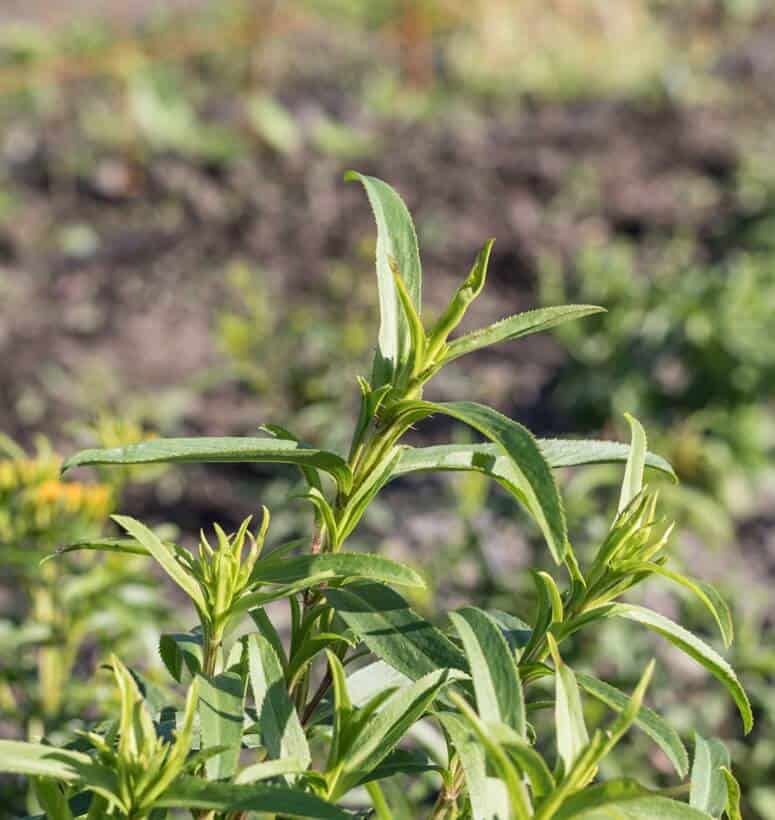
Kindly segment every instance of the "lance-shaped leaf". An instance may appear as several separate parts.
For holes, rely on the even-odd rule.
[[[706,739],[695,732],[695,752],[691,775],[690,805],[714,818],[719,818],[727,805],[727,782],[723,770],[730,767],[730,754],[722,742],[714,738]]]
[[[114,515],[112,519],[143,546],[155,559],[172,580],[183,589],[202,613],[207,612],[207,605],[201,588],[194,576],[190,574],[178,561],[169,546],[160,540],[157,535],[140,522],[130,517]]]
[[[254,696],[257,719],[262,735],[263,743],[270,759],[296,758],[305,770],[309,765],[311,757],[306,737],[297,713],[288,693],[281,664],[270,642],[260,634],[252,634],[247,639],[250,681]]]
[[[559,492],[550,468],[531,433],[523,426],[489,407],[472,402],[434,403],[419,401],[405,403],[403,410],[400,405],[396,412],[405,414],[407,418],[419,420],[434,413],[447,415],[468,425],[500,446],[508,459],[503,465],[502,474],[495,476],[503,486],[526,507],[543,533],[554,559],[558,564],[562,562],[568,548],[567,529]]]
[[[513,655],[497,623],[482,610],[472,607],[467,607],[450,614],[450,618],[459,635],[468,660],[476,698],[477,712],[484,723],[504,723],[524,736],[526,730],[524,698],[518,669]]]
[[[430,623],[416,614],[399,594],[384,585],[373,583],[358,583],[342,588],[325,590],[326,598],[352,631],[377,656],[413,681],[439,669],[450,668],[467,671],[467,663],[465,657],[452,642]]]
[[[726,766],[721,768],[727,785],[727,801],[725,809],[727,816],[729,820],[742,820],[741,805],[741,790],[739,784],[730,769]]]
[[[61,546],[52,554],[41,560],[41,564],[61,555],[78,551],[85,551],[108,552],[129,555],[141,555],[146,556],[150,555],[149,551],[134,538],[95,538]]]
[[[619,820],[708,820],[708,815],[687,805],[649,791],[636,782],[628,779],[617,779],[587,788],[570,796],[556,813],[552,815],[552,820],[570,820],[575,817],[581,820],[610,820],[615,817]]]
[[[300,773],[305,769],[297,758],[283,758],[285,759],[264,761],[247,766],[236,775],[233,782],[237,784],[250,784],[285,775]]]
[[[284,463],[313,467],[328,473],[335,479],[340,489],[345,492],[349,491],[352,479],[349,467],[341,457],[328,451],[302,447],[296,441],[267,437],[201,437],[197,438],[160,438],[115,448],[83,450],[67,459],[63,466],[63,471],[79,466],[161,463],[253,462]]]
[[[681,778],[685,777],[689,768],[689,761],[686,749],[677,732],[657,713],[642,704],[633,723],[644,732],[662,749]],[[588,693],[609,707],[620,712],[627,707],[630,699],[627,695],[611,685],[584,673],[576,672],[577,683]]]
[[[343,762],[336,790],[337,796],[342,796],[357,783],[362,781],[395,747],[412,725],[423,716],[441,690],[456,677],[450,670],[443,669],[428,674],[408,686],[399,689],[389,696],[365,724],[349,746]]]
[[[403,447],[400,460],[393,471],[391,478],[418,471],[441,471],[476,470],[497,480],[505,479],[506,475],[504,465],[508,464],[508,458],[497,444],[454,444],[425,447]],[[554,469],[604,463],[626,463],[630,450],[629,445],[613,441],[549,439],[540,439],[535,440],[547,463]],[[675,474],[670,464],[658,455],[646,453],[646,467],[653,468],[675,479]]]
[[[555,719],[558,753],[564,765],[565,773],[570,772],[575,762],[590,741],[586,725],[578,686],[574,673],[562,660],[554,637],[549,632],[547,640],[555,667]]]
[[[508,794],[504,785],[499,779],[487,775],[487,762],[484,749],[473,734],[467,723],[459,716],[451,712],[444,712],[437,717],[448,734],[462,766],[471,806],[473,820],[496,820],[509,816]]]
[[[187,776],[178,778],[157,802],[157,808],[183,808],[225,812],[251,811],[297,818],[313,818],[317,820],[352,820],[352,815],[309,793],[300,790],[277,786],[261,785],[244,785],[229,783],[213,783],[194,777]]]
[[[245,688],[244,682],[237,673],[227,672],[216,676],[210,680],[203,677],[199,677],[199,696],[198,707],[200,722],[201,750],[205,751],[215,747],[225,747],[224,750],[206,760],[205,767],[209,780],[220,780],[232,777],[237,769],[241,749]]]
[[[641,491],[643,484],[643,477],[647,448],[647,440],[645,432],[641,424],[629,414],[624,414],[631,428],[631,446],[626,465],[624,477],[621,489],[618,510],[620,514]]]
[[[741,715],[745,732],[749,732],[753,725],[753,716],[749,700],[732,667],[714,650],[698,637],[663,615],[639,606],[626,604],[615,604],[607,610],[606,615],[622,617],[640,623],[665,638],[703,666],[722,683],[733,699]]]
[[[276,583],[287,584],[294,583],[312,575],[333,578],[361,578],[391,584],[421,588],[426,586],[422,577],[413,569],[405,565],[381,556],[358,553],[341,553],[308,554],[291,558],[275,560],[271,558],[258,562],[251,576],[251,583]]]
[[[538,309],[514,315],[503,319],[485,328],[475,331],[450,342],[445,361],[449,362],[466,354],[503,341],[513,340],[530,334],[546,330],[564,322],[581,318],[595,313],[604,312],[604,308],[591,305],[566,305]]]
[[[730,610],[726,602],[715,588],[710,584],[690,578],[661,565],[649,562],[639,562],[626,565],[627,570],[634,573],[641,572],[658,574],[676,583],[692,593],[706,608],[713,617],[719,629],[725,648],[729,648],[734,638],[734,628]]]
[[[422,274],[416,233],[408,210],[400,197],[394,189],[379,179],[350,171],[346,176],[346,180],[359,181],[363,184],[373,211],[377,227],[376,264],[381,321],[371,386],[375,389],[391,382],[393,375],[411,360],[411,337],[408,320],[400,303],[391,266],[391,258],[400,273],[407,292],[415,308],[417,315],[421,313]]]
[[[9,740],[0,740],[0,772],[35,777],[47,777],[63,782],[76,782],[82,779],[84,772],[90,769],[93,760],[87,755],[73,750],[59,749],[48,745]]]

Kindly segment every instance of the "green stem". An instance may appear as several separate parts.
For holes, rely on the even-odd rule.
[[[369,795],[378,820],[392,820],[393,816],[380,786],[376,781],[372,781],[365,786]]]

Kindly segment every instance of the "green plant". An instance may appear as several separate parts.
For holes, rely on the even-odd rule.
[[[295,541],[264,550],[270,514],[253,534],[248,520],[231,536],[216,525],[214,544],[202,535],[196,552],[166,541],[132,517],[114,517],[128,537],[74,544],[60,553],[94,550],[152,557],[194,605],[198,622],[189,633],[162,635],[160,654],[174,682],[188,685],[183,713],[163,704],[138,676],[112,660],[121,706],[117,717],[96,726],[65,748],[8,741],[0,742],[0,769],[34,777],[40,803],[50,818],[159,818],[184,807],[200,818],[245,818],[250,811],[276,817],[346,818],[354,805],[387,819],[407,810],[382,787],[395,777],[436,778],[436,798],[426,809],[431,818],[676,818],[739,817],[739,791],[723,744],[697,737],[688,803],[679,800],[682,788],[659,794],[631,779],[597,780],[600,765],[632,725],[641,729],[660,747],[682,779],[689,773],[688,755],[678,733],[642,702],[655,665],[649,665],[631,696],[592,676],[574,673],[561,656],[577,635],[613,618],[641,624],[696,660],[723,684],[739,709],[746,732],[753,724],[752,708],[733,670],[709,644],[657,612],[619,600],[626,591],[650,576],[661,576],[691,591],[711,614],[726,645],[733,637],[727,606],[711,586],[676,573],[666,565],[670,526],[657,515],[657,494],[642,485],[646,466],[672,476],[670,464],[647,451],[645,432],[633,418],[631,446],[602,441],[536,440],[523,426],[487,406],[468,401],[437,403],[422,398],[425,385],[445,364],[478,349],[600,311],[589,305],[554,307],[511,316],[485,329],[451,338],[468,307],[483,289],[492,242],[487,243],[447,307],[427,329],[421,320],[421,263],[410,214],[394,190],[378,179],[352,174],[365,188],[378,223],[377,264],[381,323],[371,379],[360,379],[361,407],[347,456],[306,446],[281,427],[267,427],[273,437],[157,439],[121,447],[84,451],[67,460],[65,467],[163,463],[257,461],[291,463],[299,468],[315,518],[309,543]],[[394,478],[429,469],[476,471],[497,481],[531,514],[564,581],[545,571],[532,573],[538,603],[526,622],[513,613],[464,607],[448,616],[454,631],[446,633],[416,613],[393,587],[422,588],[423,578],[415,569],[385,558],[346,550],[347,542],[373,498]],[[600,462],[626,463],[618,513],[590,562],[577,560],[552,469]],[[409,429],[435,413],[465,423],[490,442],[413,448],[402,442]],[[608,728],[587,729],[582,691],[617,714]],[[290,635],[280,635],[267,605],[285,600],[291,615]],[[441,729],[434,748],[409,742],[428,721]],[[546,732],[540,722],[544,709],[554,712]],[[253,629],[236,631],[249,614]]]

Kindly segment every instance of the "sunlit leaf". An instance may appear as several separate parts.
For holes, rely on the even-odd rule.
[[[352,479],[349,468],[341,457],[331,452],[301,447],[296,441],[277,438],[223,437],[200,437],[196,438],[159,438],[115,448],[84,450],[68,458],[63,465],[63,472],[78,466],[157,463],[262,462],[286,463],[318,468],[332,475],[343,492],[348,492]]]
[[[714,818],[719,818],[727,806],[727,781],[723,770],[730,767],[730,754],[722,742],[714,738],[706,739],[695,732],[694,758],[691,775],[690,805],[706,813]]]
[[[514,340],[532,333],[543,331],[567,321],[573,320],[604,311],[601,307],[590,305],[567,305],[538,309],[514,315],[503,319],[485,328],[475,331],[450,342],[445,361],[451,361],[473,351],[504,341]]]
[[[504,723],[514,729],[521,735],[525,735],[525,705],[519,673],[514,657],[500,629],[494,620],[479,608],[467,607],[450,614],[450,618],[458,633],[467,656],[475,694],[478,715],[486,723]]]
[[[641,624],[664,637],[702,665],[722,683],[728,691],[736,704],[741,715],[745,732],[749,732],[753,725],[753,716],[748,698],[731,666],[714,650],[695,635],[664,616],[645,608],[634,605],[616,604],[608,610],[607,615],[623,617]]]
[[[686,749],[677,732],[664,721],[657,713],[645,706],[641,706],[634,723],[656,742],[669,759],[680,777],[685,777],[689,768],[689,761]],[[627,695],[609,684],[583,673],[576,672],[577,682],[585,691],[611,708],[620,711],[627,706],[629,699]]]
[[[372,386],[376,389],[391,382],[394,374],[409,362],[411,355],[411,341],[408,321],[401,306],[391,268],[393,258],[417,313],[421,313],[422,272],[416,235],[410,214],[400,197],[394,189],[379,179],[350,171],[345,179],[361,182],[365,188],[377,225],[376,263],[381,319],[377,349],[372,378]]]

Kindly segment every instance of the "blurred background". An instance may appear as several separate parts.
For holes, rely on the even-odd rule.
[[[4,0],[0,9],[0,363],[0,482],[0,735],[60,738],[100,714],[110,689],[94,670],[110,648],[161,679],[153,636],[189,620],[140,560],[83,558],[37,566],[62,541],[110,530],[106,514],[119,508],[189,540],[214,521],[232,527],[261,503],[272,506],[274,542],[299,532],[294,472],[257,465],[89,473],[61,483],[59,457],[85,445],[127,443],[150,435],[255,434],[260,424],[280,423],[310,443],[342,448],[356,403],[355,376],[368,370],[377,321],[373,222],[361,190],[341,180],[350,167],[382,177],[398,189],[415,216],[424,263],[427,314],[440,310],[487,237],[497,237],[488,286],[469,319],[477,325],[529,307],[573,301],[603,304],[610,312],[465,359],[431,384],[430,397],[485,400],[546,436],[626,437],[625,410],[643,420],[652,448],[673,461],[682,483],[662,486],[662,513],[678,522],[673,561],[719,586],[733,606],[738,638],[729,656],[753,698],[758,727],[744,741],[732,706],[716,684],[664,645],[612,623],[594,645],[578,642],[579,662],[630,689],[650,654],[660,657],[661,678],[651,699],[690,739],[693,729],[728,741],[746,797],[746,818],[775,819],[775,645],[773,641],[775,554],[775,6],[766,0],[369,0],[204,1]],[[433,590],[415,604],[430,616],[469,600],[528,616],[534,595],[524,568],[547,560],[536,534],[508,499],[476,478],[422,478],[391,485],[357,535],[357,543],[426,567]],[[581,556],[596,545],[612,516],[621,470],[604,466],[561,475],[572,538]],[[712,625],[690,601],[654,583],[642,597],[714,642]],[[627,772],[647,757],[656,783],[671,784],[669,763],[641,738],[634,738],[618,764]],[[0,817],[24,815],[25,797],[17,782],[0,785]],[[426,425],[416,435],[423,442],[461,435],[459,429]]]

